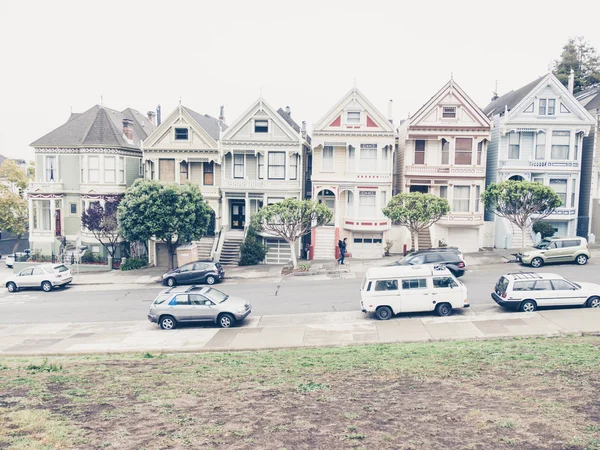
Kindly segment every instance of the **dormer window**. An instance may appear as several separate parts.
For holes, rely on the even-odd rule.
[[[555,108],[556,100],[554,99],[539,99],[539,115],[545,116],[543,115],[554,116],[555,114]]]
[[[455,119],[456,117],[456,107],[452,106],[447,107],[446,105],[444,108],[443,106],[442,118],[447,119]]]
[[[360,124],[360,119],[361,121],[360,115],[360,111],[348,111],[347,114],[347,123],[354,124]]]
[[[257,133],[268,133],[269,129],[268,128],[268,124],[269,126],[268,120],[255,120],[254,125],[254,132]]]
[[[175,140],[188,140],[188,128],[175,128]]]

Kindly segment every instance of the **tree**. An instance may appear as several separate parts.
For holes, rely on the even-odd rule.
[[[117,218],[117,212],[119,204],[122,200],[122,196],[104,196],[104,206],[98,201],[92,202],[87,210],[82,211],[81,221],[83,226],[88,229],[106,250],[109,255],[114,261],[117,245],[121,239],[122,235]]]
[[[0,180],[6,181],[10,185],[14,185],[18,189],[20,193],[24,192],[29,182],[29,177],[27,172],[17,165],[16,161],[7,159],[0,165]]]
[[[562,201],[552,188],[535,182],[507,180],[489,185],[482,196],[485,206],[499,216],[505,218],[521,230],[522,235],[521,250],[525,249],[525,232],[533,225],[553,213],[556,208],[562,205]]]
[[[243,242],[240,247],[240,259],[239,264],[240,266],[255,265],[263,261],[267,253],[267,249],[265,245],[263,245],[262,240],[254,228],[254,226],[250,226]]]
[[[312,228],[324,225],[332,219],[332,213],[330,209],[324,205],[312,200],[300,200],[287,197],[284,201],[266,206],[262,208],[254,215],[252,224],[257,230],[283,238],[290,245],[293,267],[297,269],[298,263],[296,249],[296,243],[303,236],[311,232]]]
[[[28,228],[28,205],[26,200],[19,194],[11,192],[5,187],[0,187],[0,230],[5,230],[17,236],[12,250],[13,254],[17,250],[21,236],[27,232]]]
[[[118,218],[125,239],[132,241],[140,241],[145,242],[152,238],[163,242],[167,245],[169,258],[169,269],[173,269],[173,257],[180,244],[199,239],[204,236],[208,226],[210,217],[210,208],[203,198],[198,186],[194,184],[178,185],[162,183],[158,181],[138,179],[127,191],[118,209]]]
[[[532,228],[535,234],[536,233],[540,233],[542,239],[553,236],[555,234],[555,230],[553,226],[549,223],[547,222],[539,221],[534,224]]]
[[[597,53],[595,48],[585,41],[584,37],[577,37],[573,38],[569,38],[563,49],[560,59],[554,62],[554,73],[563,84],[567,87],[571,69],[573,69],[574,73],[574,92],[576,93],[590,86],[600,83],[600,58]]]
[[[429,228],[443,216],[450,212],[450,206],[447,200],[431,194],[425,194],[417,192],[401,193],[391,198],[387,206],[382,210],[384,215],[392,220],[393,223],[406,227],[410,232],[414,241],[415,250],[419,250],[418,243],[418,235],[419,231]]]

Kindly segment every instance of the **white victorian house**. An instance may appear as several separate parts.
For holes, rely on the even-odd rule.
[[[390,120],[377,110],[358,89],[353,88],[322,117],[313,129],[312,198],[323,203],[333,211],[333,221],[327,226],[318,227],[312,232],[310,259],[331,259],[338,256],[337,241],[347,237],[348,251],[354,258],[377,258],[382,257],[384,240],[389,238],[390,222],[382,213],[382,208],[386,206],[392,194],[392,162],[395,140],[395,132]]]
[[[520,88],[495,99],[482,110],[492,121],[493,126],[487,161],[487,184],[510,179],[538,182],[551,187],[561,198],[563,205],[544,221],[551,223],[559,236],[576,236],[577,226],[583,139],[589,132],[595,120],[551,72]],[[495,246],[501,248],[515,248],[520,246],[521,238],[520,231],[508,223],[506,219],[495,218]],[[494,220],[493,213],[486,211],[486,221]],[[527,232],[525,244],[532,244],[532,236]]]
[[[290,108],[276,110],[261,97],[252,104],[238,119],[234,121],[222,136],[221,147],[222,173],[221,177],[222,237],[219,241],[215,257],[226,263],[236,262],[239,257],[239,246],[251,221],[252,215],[264,206],[282,201],[286,198],[305,199],[304,184],[306,169],[310,151],[309,138],[306,134],[304,121],[301,128],[292,118]],[[264,242],[269,249],[265,260],[266,264],[275,264],[286,263],[291,260],[291,252],[288,244],[282,239],[273,236],[263,235]],[[300,255],[301,245],[299,241],[296,255]]]
[[[431,227],[419,234],[419,248],[437,247],[441,240],[466,252],[475,252],[485,245],[485,237],[481,194],[485,188],[485,172],[487,147],[490,137],[490,121],[454,80],[451,80],[411,117],[402,123],[398,130],[397,176],[394,182],[395,192],[419,192],[433,194],[448,200],[452,211]]]

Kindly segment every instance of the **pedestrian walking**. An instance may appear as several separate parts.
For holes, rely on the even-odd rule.
[[[340,252],[341,256],[340,257],[337,261],[341,264],[344,264],[345,255],[347,247],[347,246],[346,242],[347,238],[342,239],[344,240],[339,240],[338,245]]]

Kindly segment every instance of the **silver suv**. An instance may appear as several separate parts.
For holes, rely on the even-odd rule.
[[[213,322],[224,328],[228,328],[243,320],[251,313],[252,307],[248,301],[239,297],[232,297],[212,287],[191,286],[171,288],[161,292],[152,303],[147,317],[150,322],[158,323],[162,329],[167,330],[175,328],[178,323],[191,322]]]

